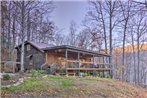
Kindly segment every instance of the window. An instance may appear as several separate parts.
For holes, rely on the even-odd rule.
[[[27,45],[27,51],[31,50],[31,46],[29,45]]]
[[[29,65],[33,65],[33,55],[31,54],[27,56],[27,57],[29,64]]]
[[[33,65],[33,58],[31,57],[33,57],[32,55],[29,59],[29,65]]]

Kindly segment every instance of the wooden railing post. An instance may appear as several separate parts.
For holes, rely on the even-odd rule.
[[[66,62],[65,66],[66,74],[67,76],[67,67],[68,61],[67,63],[68,57],[68,50],[66,48],[65,51]]]
[[[95,61],[94,56],[93,54],[93,65],[95,65]]]
[[[113,63],[111,61],[111,57],[109,57],[109,64]],[[112,70],[110,70],[109,73],[109,75],[112,75]],[[110,66],[108,67],[112,69],[112,65],[108,65]]]

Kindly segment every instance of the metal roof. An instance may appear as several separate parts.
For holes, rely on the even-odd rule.
[[[69,49],[83,52],[88,53],[93,55],[102,56],[111,56],[108,54],[100,53],[89,50],[84,49],[72,46],[67,45],[55,46],[52,44],[41,43],[30,41],[25,41],[25,44],[29,43],[35,47],[42,52],[49,50],[60,49]],[[21,46],[21,44],[17,46],[17,47]]]
[[[30,41],[28,42],[30,43],[36,47],[40,49],[42,49],[51,47],[55,46],[52,44],[40,43],[36,42]]]

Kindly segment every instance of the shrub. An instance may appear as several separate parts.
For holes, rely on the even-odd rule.
[[[110,74],[106,75],[105,74],[105,78],[112,78],[112,75],[108,75]]]
[[[43,70],[31,70],[31,74],[33,78],[34,77],[40,76],[46,74],[48,74]]]
[[[97,76],[98,75],[98,71],[93,71],[93,76]]]
[[[72,81],[70,80],[63,80],[62,82],[61,80],[61,85],[67,87],[67,86],[71,86],[72,85]]]
[[[104,75],[100,73],[99,72],[98,77],[104,78]]]
[[[48,76],[49,79],[62,79],[62,77],[60,76]]]
[[[33,78],[34,77],[38,76],[38,74],[37,70],[31,70],[31,74]]]
[[[10,80],[10,76],[8,74],[4,74],[6,75],[3,75],[3,80]]]
[[[37,89],[41,89],[43,86],[41,82],[40,81],[42,80],[38,79],[30,79],[26,80],[23,80],[25,81],[21,84],[16,86],[4,87],[0,88],[3,90],[1,91],[10,92],[23,92],[31,90],[34,90],[34,86],[36,90]]]
[[[55,72],[59,73],[65,73],[67,71],[64,69],[60,69]]]
[[[38,70],[37,69],[38,73],[42,74],[46,74],[48,73],[44,70]]]
[[[86,72],[82,75],[84,76],[88,76],[91,75],[87,72]]]

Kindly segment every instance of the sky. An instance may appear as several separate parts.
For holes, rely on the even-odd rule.
[[[82,19],[83,21],[87,12],[88,4],[89,3],[85,0],[86,1],[82,1],[78,0],[80,1],[74,0],[76,1],[72,0],[74,1],[56,1],[54,2],[55,8],[52,14],[51,13],[51,18],[54,22],[56,26],[60,29],[62,29],[62,33],[66,34],[69,33],[70,22],[73,20],[74,21],[75,21],[78,26],[78,30],[82,29],[81,28],[82,23]]]

